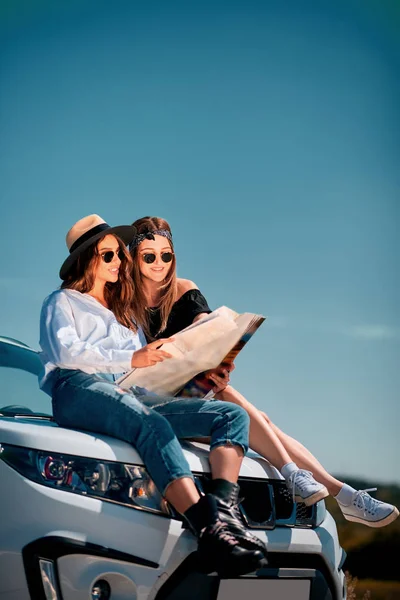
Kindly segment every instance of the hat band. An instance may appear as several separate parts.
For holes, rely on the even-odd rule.
[[[107,223],[103,223],[94,227],[81,236],[74,242],[69,250],[70,254],[76,250],[80,245],[84,243],[92,237],[110,228],[110,227]]]

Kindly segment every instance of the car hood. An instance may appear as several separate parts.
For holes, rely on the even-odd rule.
[[[0,417],[0,443],[9,444],[23,447],[84,457],[142,465],[143,461],[135,449],[129,444],[109,436],[59,427],[56,423],[48,420],[39,420],[27,417]],[[282,479],[281,474],[265,460],[251,452],[243,460],[240,475],[245,477]],[[193,472],[204,473],[210,472],[208,457],[209,445],[186,441],[182,444],[184,453]]]

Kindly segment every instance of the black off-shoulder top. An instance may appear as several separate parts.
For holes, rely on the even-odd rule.
[[[186,292],[174,303],[168,320],[166,329],[159,333],[161,321],[160,316],[160,310],[157,308],[149,308],[150,331],[152,338],[169,337],[180,331],[190,325],[198,314],[203,313],[210,313],[211,311],[206,299],[198,289],[193,289]]]

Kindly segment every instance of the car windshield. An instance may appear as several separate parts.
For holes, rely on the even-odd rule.
[[[52,415],[51,397],[41,391],[38,385],[38,376],[41,366],[38,354],[17,341],[5,338],[0,338],[0,413],[4,415],[21,414],[43,414]]]

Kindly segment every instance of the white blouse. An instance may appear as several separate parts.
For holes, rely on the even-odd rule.
[[[40,355],[43,366],[43,371],[39,378],[40,387],[51,394],[51,383],[48,377],[55,368],[76,369],[89,373],[123,373],[131,369],[132,354],[147,343],[143,331],[139,328],[136,333],[120,324],[113,313],[90,295],[69,289],[56,290],[46,298],[42,307],[40,322],[40,344],[42,351]]]

